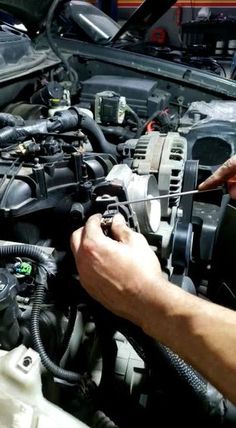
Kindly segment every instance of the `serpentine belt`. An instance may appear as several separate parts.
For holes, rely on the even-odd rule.
[[[182,276],[187,273],[190,259],[191,259],[192,233],[192,221],[193,199],[194,195],[188,195],[182,197],[180,201],[180,207],[182,211],[182,217],[178,219],[175,228],[173,236],[172,259],[172,264],[174,268],[174,276],[178,275]],[[187,191],[192,190],[196,188],[198,172],[198,161],[190,160],[185,162],[185,166],[183,184],[183,191]]]

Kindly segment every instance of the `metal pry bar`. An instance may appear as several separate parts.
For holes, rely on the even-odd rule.
[[[168,198],[185,196],[189,195],[206,193],[211,192],[222,190],[222,187],[216,187],[218,188],[203,190],[197,190],[175,193],[171,193],[154,197],[153,196],[142,199],[132,200],[134,201],[128,201],[113,203],[107,205],[107,211],[113,210],[115,208],[121,206],[131,205],[133,204],[142,203],[154,200],[158,200]]]

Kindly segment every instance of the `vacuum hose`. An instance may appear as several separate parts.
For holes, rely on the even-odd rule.
[[[176,388],[177,395],[180,387],[182,392],[189,400],[192,396],[192,401],[197,408],[202,410],[200,411],[217,421],[223,421],[229,424],[236,424],[236,406],[228,400],[212,385],[181,358],[167,347],[147,336],[138,328],[128,323],[119,321],[116,327],[127,339],[131,344],[137,353],[147,364],[152,370],[154,375],[156,371],[158,375],[168,373],[168,377],[163,380],[164,384],[168,391],[172,391]]]

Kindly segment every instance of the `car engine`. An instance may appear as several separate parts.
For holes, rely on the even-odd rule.
[[[223,162],[235,153],[236,131],[233,121],[227,115],[215,116],[229,101],[195,102],[190,99],[187,103],[180,97],[176,100],[171,92],[159,87],[154,79],[99,74],[84,78],[76,91],[59,64],[53,67],[49,64],[49,69],[35,74],[17,83],[5,82],[2,89],[0,120],[0,320],[0,371],[2,408],[7,399],[11,403],[5,410],[6,421],[15,413],[31,428],[33,420],[54,426],[129,427],[151,426],[158,416],[158,421],[189,423],[193,418],[198,422],[213,422],[216,427],[233,414],[235,408],[218,391],[168,348],[148,337],[137,327],[113,315],[91,299],[80,286],[69,243],[72,232],[83,225],[92,214],[101,213],[106,222],[119,212],[123,215],[128,226],[143,234],[159,259],[164,275],[178,286],[193,294],[235,308],[234,264],[233,237],[227,225],[235,225],[235,206],[222,189],[208,194],[177,196],[180,191],[192,191]],[[219,274],[219,260],[223,257],[228,271]],[[19,413],[16,404],[22,401],[28,405]],[[43,366],[42,377],[43,398],[41,390],[40,360]],[[154,199],[170,193],[168,198]],[[206,104],[212,112],[206,115]],[[61,408],[57,414],[54,404]],[[232,113],[236,104],[232,101]]]

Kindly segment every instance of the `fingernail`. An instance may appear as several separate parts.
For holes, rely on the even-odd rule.
[[[115,215],[113,219],[113,224],[118,225],[124,225],[126,224],[125,219],[122,215],[118,213],[118,214]]]
[[[204,188],[209,185],[210,185],[213,180],[212,176],[208,178],[197,187],[200,189]]]
[[[201,183],[198,187],[198,189],[200,189],[204,187],[205,183],[205,181]]]

